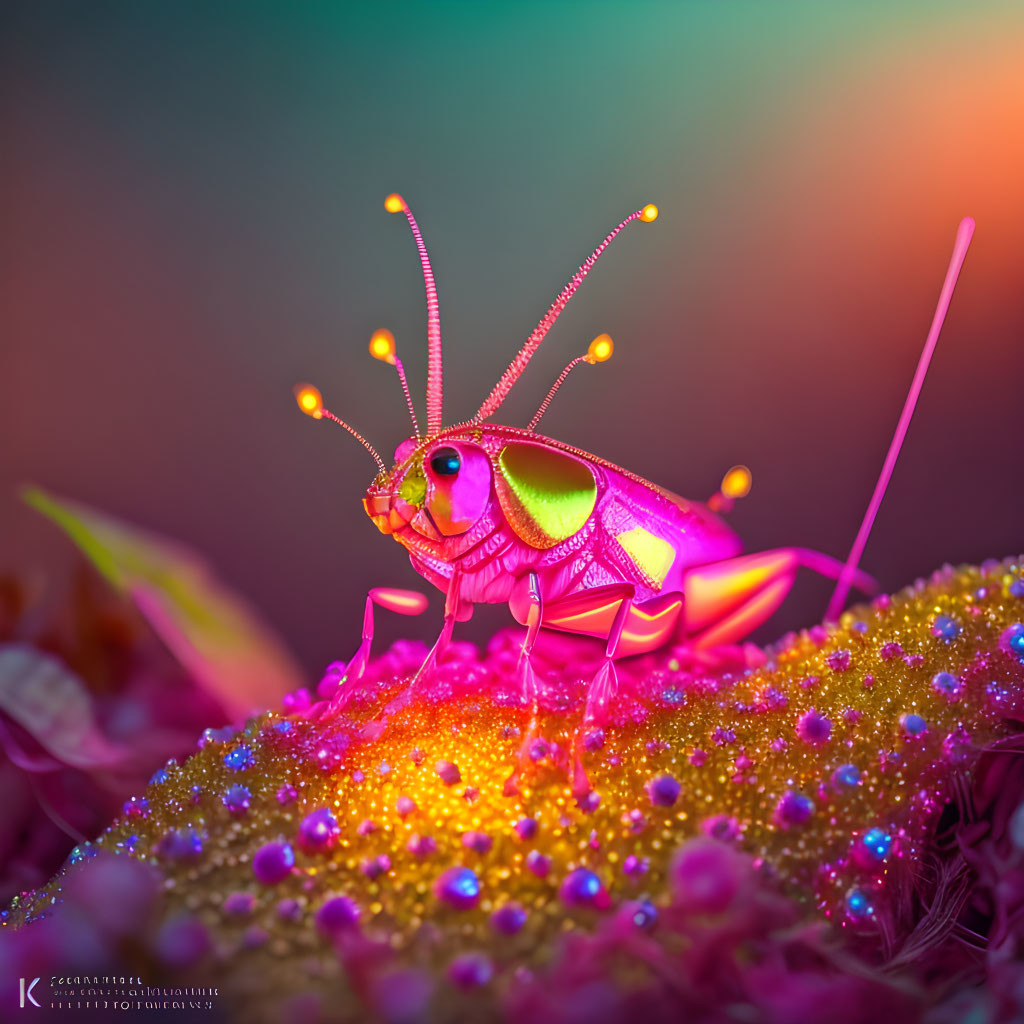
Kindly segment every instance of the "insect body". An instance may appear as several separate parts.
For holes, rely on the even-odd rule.
[[[407,548],[414,569],[446,595],[444,626],[416,680],[429,671],[451,637],[455,621],[468,619],[475,604],[507,603],[515,619],[527,627],[518,673],[524,702],[533,703],[537,694],[530,658],[540,627],[595,637],[605,642],[605,659],[588,692],[585,721],[598,725],[606,719],[617,686],[615,659],[654,650],[670,641],[701,649],[736,643],[772,614],[787,594],[800,566],[869,590],[873,582],[857,570],[852,557],[845,566],[823,554],[796,547],[743,555],[741,541],[711,506],[724,511],[749,488],[749,473],[739,466],[726,475],[721,491],[707,504],[686,500],[609,462],[535,432],[535,428],[558,388],[577,364],[602,362],[612,354],[612,340],[603,334],[566,367],[525,429],[489,422],[571,296],[612,239],[632,220],[655,221],[658,209],[651,204],[633,213],[614,229],[575,274],[472,419],[447,428],[441,426],[442,366],[437,298],[429,261],[416,221],[402,198],[389,195],[386,208],[406,215],[420,253],[428,307],[427,429],[421,434],[392,335],[378,331],[371,340],[371,353],[397,367],[415,430],[398,448],[390,471],[370,445],[323,406],[319,393],[308,385],[296,390],[300,407],[313,416],[333,419],[354,434],[376,459],[380,472],[364,496],[365,509],[377,527]],[[426,600],[412,592],[378,588],[367,599],[362,644],[348,667],[339,701],[355,685],[365,668],[373,635],[373,604],[406,613],[422,612]]]

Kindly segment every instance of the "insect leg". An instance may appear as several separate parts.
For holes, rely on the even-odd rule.
[[[826,577],[837,578],[843,565],[825,554],[802,548],[784,548],[738,556],[688,570],[683,583],[685,641],[694,647],[703,649],[737,643],[773,614],[785,598],[793,585],[798,569],[806,568]],[[870,576],[858,570],[853,578],[855,584],[866,592],[873,593],[876,587]]]
[[[538,699],[536,679],[530,660],[533,648],[540,628],[544,607],[537,575],[531,572],[528,576],[528,609],[525,615],[527,630],[520,653],[517,670],[522,703],[531,709],[531,717],[523,738],[516,767],[505,783],[505,795],[512,795],[519,792],[519,782],[530,766],[530,750],[538,734]]]
[[[543,614],[543,601],[540,590],[539,578],[532,571],[529,575],[529,610],[527,614],[527,631],[521,650],[517,670],[519,679],[522,702],[530,706],[535,717],[538,710],[537,701],[536,678],[531,665],[530,658],[540,627]]]
[[[584,725],[602,725],[606,721],[611,702],[616,694],[618,686],[618,678],[613,659],[618,655],[626,623],[633,606],[632,597],[624,597],[616,613],[607,641],[605,660],[597,674],[588,687],[586,707],[584,718]]]
[[[449,583],[446,597],[442,629],[438,637],[423,663],[409,684],[408,692],[412,692],[421,684],[423,680],[436,665],[439,658],[450,642],[459,606],[459,596],[461,581],[461,573],[456,569]]]
[[[369,660],[374,632],[373,608],[375,604],[390,611],[406,615],[419,615],[428,607],[428,598],[419,592],[395,588],[373,588],[368,592],[364,612],[361,643],[354,655],[348,662],[341,686],[334,698],[334,704],[343,703],[363,675]]]

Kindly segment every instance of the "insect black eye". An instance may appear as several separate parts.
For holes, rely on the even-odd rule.
[[[461,459],[458,452],[454,448],[448,447],[441,447],[431,455],[430,464],[433,471],[440,476],[453,476],[457,474],[461,465]]]

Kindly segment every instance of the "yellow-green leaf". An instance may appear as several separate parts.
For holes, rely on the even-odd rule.
[[[199,555],[184,545],[120,521],[77,502],[60,499],[34,486],[22,492],[27,503],[58,524],[113,586],[131,596],[149,623],[184,667],[221,700],[230,713],[243,715],[275,705],[284,694],[305,684],[300,670],[284,643],[247,602],[224,586]]]

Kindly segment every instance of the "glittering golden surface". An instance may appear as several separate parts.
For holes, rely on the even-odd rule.
[[[265,715],[229,740],[211,740],[184,764],[167,766],[167,780],[148,788],[149,816],[119,819],[94,845],[156,860],[166,880],[166,915],[188,908],[208,926],[221,957],[220,982],[238,1004],[268,1013],[288,994],[323,989],[339,1017],[360,1004],[339,979],[337,955],[314,925],[314,913],[330,896],[347,895],[361,908],[360,929],[398,951],[398,961],[442,972],[459,953],[483,951],[494,961],[499,981],[515,967],[543,965],[561,931],[590,928],[601,911],[567,905],[559,890],[570,870],[585,866],[599,877],[612,902],[645,897],[657,905],[668,901],[670,860],[681,842],[708,829],[758,857],[809,910],[863,928],[884,915],[887,875],[914,870],[955,774],[969,771],[972,753],[1010,731],[1002,711],[1021,694],[1024,666],[999,640],[1024,614],[1024,599],[1009,590],[1022,571],[1017,561],[943,571],[926,584],[845,614],[839,626],[787,638],[761,667],[736,678],[693,678],[666,652],[623,681],[651,712],[605,730],[603,738],[578,733],[579,706],[542,714],[518,794],[507,786],[529,725],[527,713],[505,701],[507,657],[448,666],[456,697],[414,700],[380,720],[380,708],[403,687],[395,677],[382,683],[380,695],[343,714]],[[479,878],[480,899],[473,909],[456,909],[434,894],[438,877],[454,864],[471,868]],[[293,845],[296,870],[270,886],[257,881],[250,862],[261,845],[279,838]],[[301,819],[325,806],[335,814],[341,832],[329,850],[310,851],[298,839]],[[160,843],[169,830],[189,827],[203,834],[203,851],[193,863],[161,856]],[[498,934],[489,918],[510,900],[526,910],[525,926],[513,936]],[[882,860],[856,854],[865,832],[881,828],[893,844]],[[679,782],[679,796],[670,807],[655,802],[647,785],[665,774]],[[59,880],[15,906],[11,923],[44,907]],[[872,919],[851,920],[846,899],[857,888],[870,895]],[[813,804],[806,821],[787,820],[779,807],[791,793]],[[235,784],[250,790],[248,810],[232,814],[221,798]],[[575,796],[570,775],[578,753],[595,795]],[[251,913],[228,913],[224,900],[242,891],[255,897]],[[252,752],[251,764],[234,771],[224,760],[244,746]],[[537,821],[536,835],[523,839],[514,826],[525,817]],[[940,671],[955,676],[952,695],[932,685]],[[835,781],[840,767],[853,765],[860,784]],[[550,858],[549,872],[538,877],[537,858]],[[576,698],[572,675],[563,685]]]

